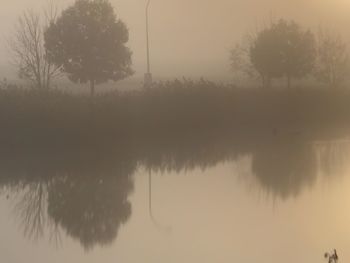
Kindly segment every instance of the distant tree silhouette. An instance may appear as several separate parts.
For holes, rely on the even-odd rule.
[[[276,33],[274,27],[270,27],[272,28],[267,28],[258,33],[255,39],[250,46],[250,58],[251,62],[255,69],[261,76],[262,82],[263,87],[268,87],[271,83],[271,79],[275,77],[282,77],[282,72],[280,63],[281,61],[279,52],[277,50],[277,46],[280,44],[277,42]]]
[[[248,77],[249,79],[253,78],[254,79],[258,77],[258,75],[250,59],[250,50],[251,36],[246,36],[241,43],[237,43],[234,47],[234,48],[230,50],[230,58],[231,68],[236,78],[237,77]]]
[[[45,31],[45,44],[49,54],[49,59],[56,65],[62,67],[62,71],[68,74],[69,79],[74,82],[85,83],[90,83],[90,87],[91,95],[94,95],[95,85],[110,80],[117,81],[127,77],[133,73],[131,66],[131,51],[125,45],[128,41],[129,37],[128,30],[126,26],[122,21],[117,19],[112,6],[107,0],[77,0],[75,4],[65,10],[55,23],[51,23],[50,27]]]
[[[347,50],[347,45],[342,39],[340,35],[334,34],[328,30],[324,29],[320,29],[318,36],[317,57],[317,64],[315,72],[315,75],[318,80],[332,87],[339,87],[342,83],[349,70],[349,60]]]
[[[276,23],[272,23],[269,27],[264,29],[258,33],[255,40],[250,47],[250,58],[252,63],[261,76],[262,77],[264,86],[269,86],[271,79],[274,78],[286,77],[287,81],[287,86],[290,87],[292,78],[300,78],[305,76],[311,72],[314,66],[316,56],[314,35],[309,31],[304,31],[294,22],[289,22],[282,19]]]
[[[54,22],[57,16],[57,9],[54,4],[50,2],[43,15],[32,11],[25,11],[18,19],[13,37],[9,39],[9,48],[12,54],[12,59],[17,69],[20,78],[30,81],[33,86],[37,88],[49,88],[54,77],[56,77],[59,73],[59,67],[48,60],[47,51],[44,45],[44,31],[50,23]]]

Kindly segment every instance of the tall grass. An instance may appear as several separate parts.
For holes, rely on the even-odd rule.
[[[336,91],[321,89],[245,89],[219,85],[204,81],[194,82],[185,80],[160,83],[156,84],[153,89],[121,93],[116,92],[97,96],[93,98],[81,95],[73,95],[55,90],[50,91],[30,90],[15,88],[0,90],[0,142],[2,146],[41,147],[84,147],[92,144],[101,145],[102,147],[119,145],[126,141],[148,140],[152,138],[158,139],[176,136],[198,136],[214,132],[250,134],[255,135],[264,131],[271,132],[299,132],[307,130],[331,130],[338,131],[350,127],[350,91],[346,90]]]

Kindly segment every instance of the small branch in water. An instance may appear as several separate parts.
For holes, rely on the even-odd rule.
[[[336,249],[334,249],[333,254],[331,251],[330,253],[326,252],[324,256],[325,256],[326,259],[328,259],[328,263],[337,263],[339,258],[338,257]]]

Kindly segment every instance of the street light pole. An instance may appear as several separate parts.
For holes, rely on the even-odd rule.
[[[144,76],[144,84],[146,88],[150,88],[150,87],[152,83],[152,75],[150,69],[150,64],[149,39],[149,18],[148,14],[150,3],[151,0],[148,0],[146,6],[146,39],[147,57],[147,71]]]

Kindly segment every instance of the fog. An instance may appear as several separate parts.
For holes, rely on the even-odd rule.
[[[341,32],[346,40],[350,38],[350,33],[346,29],[350,22],[350,1],[346,0],[226,0],[209,1],[188,0],[152,0],[150,10],[151,69],[155,78],[165,79],[185,76],[193,78],[203,77],[216,81],[232,81],[229,58],[229,50],[244,34],[273,19],[283,18],[292,19],[306,27],[316,29],[320,24],[324,24]],[[130,31],[130,37],[129,46],[133,52],[133,67],[135,71],[133,78],[142,78],[146,66],[145,45],[145,0],[111,0],[117,14],[127,25]],[[13,31],[13,26],[17,18],[24,10],[31,9],[39,11],[45,6],[46,0],[0,0],[0,30],[1,34],[0,49],[0,78],[12,76],[16,76],[14,68],[10,66],[8,52],[6,48],[6,40]],[[75,1],[72,0],[61,0],[58,5],[63,8]]]
[[[78,0],[35,0],[0,0],[0,220],[0,246],[5,252],[5,262],[59,262],[151,262],[296,262],[300,261],[338,263],[337,248],[341,262],[349,262],[350,220],[350,102],[350,58],[348,51],[350,40],[350,0]],[[69,10],[58,17],[47,17],[43,23],[38,23],[50,1],[60,10]],[[149,51],[146,39],[146,2],[150,3],[149,16]],[[11,64],[11,51],[18,64]],[[254,36],[247,43],[243,41],[247,35]]]

